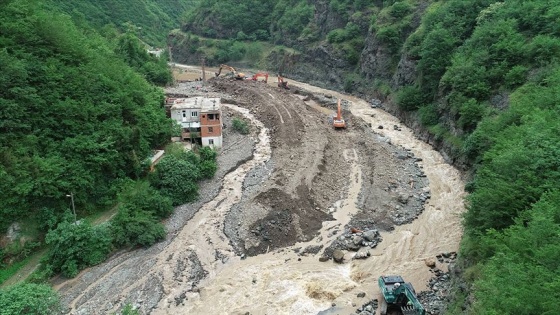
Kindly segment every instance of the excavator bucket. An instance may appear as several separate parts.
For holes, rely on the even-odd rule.
[[[413,307],[415,306],[411,306],[405,305],[407,306],[402,306],[401,309],[403,315],[417,315],[419,314],[417,310]]]

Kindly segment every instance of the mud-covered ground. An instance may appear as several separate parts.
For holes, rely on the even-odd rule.
[[[422,211],[424,201],[423,190],[428,183],[411,152],[392,145],[385,139],[374,134],[364,122],[345,111],[345,118],[351,126],[345,130],[334,130],[330,125],[329,116],[308,105],[311,100],[305,101],[292,91],[281,90],[258,82],[244,82],[225,80],[215,80],[215,87],[235,97],[235,101],[254,112],[256,116],[271,132],[272,158],[266,166],[252,170],[246,179],[242,201],[235,205],[226,217],[226,232],[237,252],[254,255],[298,242],[310,240],[320,228],[322,221],[332,220],[329,210],[335,202],[344,196],[349,174],[349,166],[342,153],[346,150],[356,150],[363,170],[363,185],[355,221],[371,221],[370,228],[391,229],[393,225],[411,222]]]
[[[243,178],[240,197],[225,212],[222,223],[215,217],[201,219],[196,228],[205,229],[216,225],[224,234],[218,238],[230,245],[231,251],[223,246],[211,253],[202,253],[200,244],[189,243],[182,245],[193,231],[184,231],[186,225],[202,207],[228,187],[222,186],[222,180],[226,174],[251,158],[259,129],[254,125],[250,136],[243,136],[233,131],[231,118],[243,116],[224,106],[224,146],[218,158],[219,168],[215,178],[201,185],[199,201],[179,207],[166,223],[169,232],[166,240],[147,249],[139,249],[117,253],[107,262],[87,270],[72,280],[55,279],[55,284],[72,314],[105,314],[119,310],[126,304],[131,304],[143,314],[164,312],[167,307],[189,304],[189,294],[199,290],[198,285],[217,271],[215,264],[222,264],[235,257],[253,256],[315,238],[324,221],[334,220],[332,213],[337,202],[347,194],[348,182],[358,178],[350,178],[350,163],[343,153],[354,152],[361,169],[361,185],[357,206],[358,210],[348,226],[338,226],[331,232],[340,236],[353,227],[360,230],[372,229],[390,231],[394,226],[412,222],[423,211],[425,202],[430,198],[427,179],[418,163],[421,159],[415,157],[410,151],[392,144],[390,140],[374,133],[375,128],[344,110],[344,117],[350,126],[345,130],[335,130],[330,126],[329,117],[336,100],[322,95],[302,98],[303,91],[285,90],[259,82],[211,79],[204,88],[198,83],[183,83],[167,91],[175,95],[221,97],[223,103],[236,105],[249,110],[268,130],[271,151],[270,158],[248,170]],[[400,125],[381,126],[399,131]]]

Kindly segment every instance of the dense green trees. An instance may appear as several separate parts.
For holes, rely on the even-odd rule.
[[[105,225],[97,226],[92,226],[86,221],[73,222],[72,220],[65,220],[57,225],[57,228],[49,232],[46,237],[46,244],[49,245],[49,252],[45,259],[48,270],[56,273],[60,272],[67,277],[74,277],[81,270],[89,266],[95,265],[105,260],[107,255],[111,249],[111,239]]]
[[[65,209],[70,203],[66,195],[73,191],[76,198],[76,205],[79,212],[108,204],[115,195],[113,180],[124,177],[135,177],[143,171],[145,160],[153,148],[168,141],[171,131],[171,124],[160,107],[163,97],[162,91],[151,86],[114,54],[103,39],[91,33],[87,35],[75,27],[68,17],[43,11],[37,5],[18,1],[11,1],[2,3],[0,13],[3,29],[0,39],[0,62],[5,70],[0,75],[0,144],[3,149],[0,153],[0,188],[3,193],[0,208],[3,225],[18,217],[39,214],[40,209]]]
[[[0,315],[19,315],[23,314],[34,315],[46,315],[57,314],[61,309],[60,301],[58,295],[50,286],[42,284],[23,283],[4,289],[0,289]]]
[[[199,0],[126,0],[107,1],[85,0],[73,0],[57,1],[49,0],[49,5],[59,9],[75,17],[76,21],[83,20],[97,28],[101,28],[108,24],[115,25],[122,32],[132,31],[148,43],[154,45],[165,45],[166,33],[170,30],[178,27],[182,14],[188,9],[194,6]]]
[[[166,155],[159,163],[154,173],[150,175],[150,181],[152,185],[161,191],[162,195],[171,199],[174,205],[178,205],[195,200],[198,195],[198,186],[197,182],[205,178],[212,178],[216,171],[216,153],[211,149],[207,147],[200,149],[199,156],[191,151],[185,152],[180,145],[178,149],[169,149]]]
[[[197,181],[214,175],[216,168],[216,153],[210,149],[201,149],[199,154],[182,152],[194,166],[194,176],[185,169],[176,177],[177,169],[156,168],[159,178],[174,178],[177,188],[183,180],[190,189],[182,192],[191,195],[171,194],[161,185],[161,191],[151,186],[145,177],[149,173],[152,150],[168,143],[174,126],[163,110],[163,91],[149,83],[166,84],[171,78],[164,59],[157,59],[147,54],[145,46],[131,33],[119,34],[105,29],[111,36],[104,38],[82,21],[79,28],[69,16],[55,12],[41,1],[10,0],[0,3],[0,19],[2,26],[0,37],[0,150],[0,218],[0,231],[16,220],[38,229],[27,243],[17,248],[8,247],[0,249],[0,259],[7,257],[21,259],[44,241],[48,250],[38,279],[60,272],[66,276],[74,276],[83,268],[102,262],[111,251],[122,246],[148,246],[165,237],[165,229],[160,222],[172,213],[173,206],[197,197]],[[116,209],[116,214],[109,222],[93,225],[81,218],[98,211]],[[66,214],[71,210],[69,194],[74,198],[79,221]]]

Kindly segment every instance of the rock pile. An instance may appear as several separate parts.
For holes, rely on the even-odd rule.
[[[356,311],[356,315],[375,315],[378,307],[378,300],[376,299],[374,299],[364,304],[359,308]]]
[[[430,290],[421,292],[418,294],[418,298],[426,310],[426,314],[434,315],[445,314],[445,306],[447,303],[447,298],[449,294],[451,286],[451,280],[449,272],[445,272],[441,270],[434,266],[431,270],[434,275],[429,281],[428,285]],[[437,261],[441,264],[450,264],[449,268],[451,269],[456,259],[457,255],[454,251],[449,253],[443,253],[436,256]]]
[[[364,259],[370,256],[369,249],[374,248],[382,241],[382,237],[377,229],[370,229],[360,230],[353,228],[348,230],[331,243],[324,251],[320,261],[328,261],[331,257],[337,262],[342,263],[344,255],[343,251],[352,251],[356,252],[352,259]]]

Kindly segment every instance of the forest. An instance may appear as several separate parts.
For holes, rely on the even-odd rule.
[[[152,84],[165,84],[168,80],[159,63],[142,54],[139,38],[151,44],[166,43],[181,51],[185,62],[205,56],[211,65],[225,62],[292,74],[284,64],[287,56],[296,56],[305,69],[321,69],[312,55],[318,48],[328,52],[329,71],[341,74],[342,81],[327,81],[323,84],[366,98],[375,97],[394,104],[396,115],[413,120],[468,177],[464,235],[460,251],[461,279],[446,313],[451,314],[557,314],[560,295],[560,100],[560,1],[425,0],[379,1],[352,0],[172,1],[113,1],[73,1],[28,5],[23,1],[12,0],[0,4],[0,66],[0,145],[0,173],[2,230],[14,218],[29,217],[46,236],[45,242],[64,248],[69,233],[97,234],[96,245],[85,261],[50,256],[51,272],[66,272],[69,276],[85,266],[99,262],[112,248],[128,244],[145,245],[161,238],[162,229],[155,222],[169,213],[175,194],[173,183],[166,180],[164,170],[186,162],[194,168],[193,182],[213,173],[206,162],[216,158],[212,153],[172,156],[152,178],[146,178],[144,162],[151,149],[164,145],[173,131],[159,109],[163,93]],[[111,226],[73,225],[66,195],[73,192],[81,215],[118,205],[117,224]],[[141,204],[129,204],[132,194],[151,189],[168,198],[161,205],[150,199]],[[13,297],[32,289],[22,286],[0,296],[0,307]],[[3,249],[3,256],[29,252],[37,242],[29,242],[29,248]],[[150,229],[118,228],[124,226],[146,226]],[[144,236],[133,231],[151,231]]]
[[[101,262],[112,252],[121,248],[148,246],[164,238],[166,233],[161,221],[172,213],[174,206],[197,199],[198,181],[213,176],[216,170],[216,152],[208,148],[187,152],[168,143],[177,130],[163,108],[164,95],[161,87],[172,81],[166,58],[159,59],[147,53],[146,46],[136,33],[110,26],[99,29],[75,16],[68,15],[48,2],[9,0],[0,4],[0,122],[0,192],[0,229],[4,235],[12,222],[19,222],[19,240],[0,247],[0,283],[7,279],[37,251],[45,253],[40,266],[27,282],[0,291],[0,314],[50,314],[58,309],[57,295],[43,282],[58,273],[71,278],[83,269]],[[152,173],[150,167],[153,150],[166,147],[167,153]],[[99,219],[104,215],[110,215],[110,220]]]

